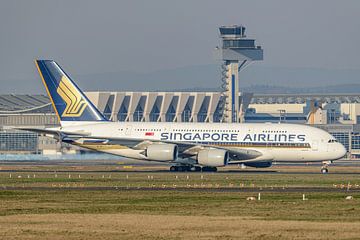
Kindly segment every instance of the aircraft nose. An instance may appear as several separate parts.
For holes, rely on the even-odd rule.
[[[340,158],[344,157],[347,152],[346,148],[340,143],[337,143],[336,151],[338,154],[338,158]]]

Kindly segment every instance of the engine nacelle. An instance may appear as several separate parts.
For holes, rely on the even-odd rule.
[[[216,167],[220,167],[224,166],[228,164],[229,157],[229,153],[225,150],[219,149],[205,149],[198,152],[197,158],[198,164],[205,166]]]
[[[149,160],[168,161],[174,161],[177,159],[178,155],[178,149],[177,145],[173,144],[150,144],[146,149],[144,154]]]

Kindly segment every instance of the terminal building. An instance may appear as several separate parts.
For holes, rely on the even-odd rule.
[[[360,158],[360,95],[352,94],[256,94],[239,93],[238,100],[242,105],[245,122],[260,122],[310,124],[328,131],[346,147],[349,153],[348,158]],[[88,97],[110,121],[173,122],[221,122],[223,118],[221,109],[222,95],[217,92],[85,92]],[[52,127],[60,126],[47,96],[41,95],[0,95],[0,153],[30,153],[49,154],[81,151],[70,146],[62,146],[54,139],[33,133],[15,130],[13,128],[22,126],[41,127]]]

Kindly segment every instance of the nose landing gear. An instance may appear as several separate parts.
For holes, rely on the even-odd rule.
[[[328,172],[328,166],[333,162],[329,161],[325,161],[321,164],[323,164],[321,168],[321,173],[323,174],[327,174]]]
[[[328,173],[328,168],[324,167],[321,168],[321,173],[326,174]]]

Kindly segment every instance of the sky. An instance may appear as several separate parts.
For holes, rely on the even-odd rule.
[[[50,0],[0,0],[0,83],[7,84],[0,92],[25,92],[28,87],[39,84],[39,79],[33,61],[37,58],[54,59],[68,72],[74,75],[85,75],[122,72],[147,73],[194,66],[216,64],[213,54],[213,48],[219,44],[218,27],[222,25],[243,24],[247,29],[247,36],[256,38],[256,43],[264,48],[264,61],[257,63],[253,66],[292,68],[339,69],[360,70],[359,50],[360,36],[360,0],[303,0],[299,1],[291,0],[237,0],[233,1],[225,0],[183,0],[179,1],[163,0],[140,1],[134,0],[125,1],[115,0],[64,0],[60,1]],[[43,91],[40,84],[38,90]]]

